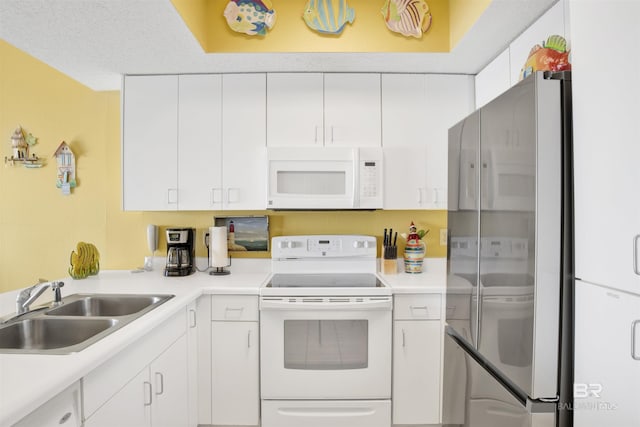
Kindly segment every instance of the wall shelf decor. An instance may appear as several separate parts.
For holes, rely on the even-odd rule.
[[[223,14],[230,29],[236,32],[243,33],[249,35],[257,35],[262,36],[266,35],[267,29],[271,29],[275,25],[276,17],[276,13],[273,8],[270,0],[230,0],[226,6]]]
[[[303,13],[303,18],[308,27],[317,32],[322,34],[335,35],[340,35],[345,27],[347,23],[352,24],[355,19],[355,10],[347,5],[347,0],[308,0]]]
[[[68,195],[71,193],[71,189],[77,186],[76,177],[75,155],[68,144],[63,140],[54,153],[53,157],[56,157],[57,169],[57,177],[56,186],[61,189],[63,195]]]
[[[387,27],[392,31],[403,35],[409,37],[421,38],[424,33],[431,27],[432,17],[428,4],[425,0],[386,0],[381,11]]]
[[[37,138],[30,133],[26,134],[21,126],[17,127],[11,137],[12,156],[4,158],[5,165],[15,165],[16,163],[21,164],[25,167],[30,168],[37,168],[42,167],[41,159],[36,156],[34,152],[30,154],[30,148],[37,143]]]

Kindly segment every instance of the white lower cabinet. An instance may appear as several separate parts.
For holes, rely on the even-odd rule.
[[[441,297],[438,293],[426,295],[399,295],[394,297],[393,379],[392,392],[392,402],[393,408],[392,419],[394,425],[440,424],[441,361],[443,329],[441,321]]]
[[[80,382],[76,382],[71,386],[61,392],[34,411],[12,426],[15,427],[56,427],[60,426],[69,427],[79,427],[82,425]]]
[[[576,284],[575,303],[575,334],[574,425],[578,427],[627,427],[640,425],[640,406],[638,400],[640,381],[640,296],[602,287],[578,280]]]
[[[143,369],[91,417],[85,422],[85,427],[98,427],[126,426],[137,427],[147,426],[160,427],[176,427],[188,425],[188,387],[187,364],[187,337],[184,335],[159,356],[148,366]]]
[[[187,426],[189,421],[188,349],[186,330],[186,309],[179,313],[155,329],[136,344],[110,360],[83,378],[83,390],[85,427],[131,427],[158,426],[174,427]]]
[[[258,307],[258,298],[254,296],[212,296],[211,349],[212,415],[212,424],[225,426],[229,425],[255,426],[259,425],[259,344]]]

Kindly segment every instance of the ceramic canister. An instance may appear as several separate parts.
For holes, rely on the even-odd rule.
[[[421,241],[411,240],[407,242],[404,253],[404,260],[405,272],[414,274],[422,272],[422,266],[425,253],[426,247],[425,243]]]

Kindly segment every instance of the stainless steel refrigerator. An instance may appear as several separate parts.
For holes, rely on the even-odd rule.
[[[531,75],[450,129],[448,163],[448,226],[449,230],[446,329],[444,349],[443,422],[445,426],[485,427],[572,426],[573,294],[573,235],[571,105],[571,73],[537,73]]]

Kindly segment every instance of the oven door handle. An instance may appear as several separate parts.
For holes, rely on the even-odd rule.
[[[366,311],[370,310],[383,311],[391,311],[392,307],[392,301],[390,297],[389,299],[359,302],[316,302],[296,301],[269,299],[265,299],[261,300],[260,310],[284,310],[291,311],[295,310],[338,311]]]

